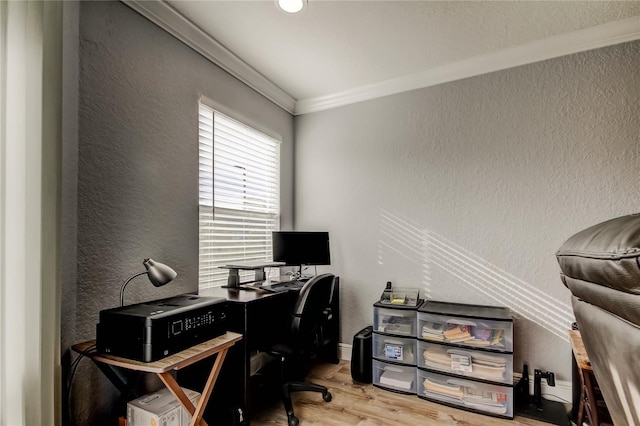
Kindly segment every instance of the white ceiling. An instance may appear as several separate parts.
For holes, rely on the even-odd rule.
[[[554,47],[555,40],[563,42],[558,36],[581,31],[623,19],[635,34],[632,39],[640,38],[640,1],[341,1],[309,0],[306,8],[299,14],[288,14],[279,10],[274,0],[252,1],[208,1],[164,0],[177,12],[299,103],[310,102],[368,87],[381,87],[399,79],[410,79],[436,70],[445,71],[455,64],[465,64],[476,58],[491,58],[504,52],[512,52],[520,46],[541,46]],[[546,45],[535,43],[546,39]]]

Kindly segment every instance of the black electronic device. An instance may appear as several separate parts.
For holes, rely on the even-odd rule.
[[[516,408],[526,407],[531,403],[531,398],[529,392],[530,387],[529,382],[529,378],[528,365],[524,363],[522,375],[519,381],[514,388],[514,397]]]
[[[288,266],[317,265],[330,265],[330,256],[329,233],[325,232],[274,231],[272,234],[272,240],[273,258],[274,262],[283,262]]]
[[[372,383],[372,342],[373,326],[367,326],[354,335],[353,342],[351,364],[351,371],[352,379],[358,382],[365,383]]]
[[[97,352],[145,362],[150,362],[178,352],[194,345],[226,333],[226,299],[218,297],[205,297],[194,295],[182,295],[174,297],[104,310],[100,311],[96,340]]]
[[[538,410],[542,411],[542,400],[541,381],[543,378],[547,380],[548,385],[555,388],[555,376],[553,372],[544,372],[538,369],[534,369],[534,394],[533,401],[536,406]]]
[[[534,369],[534,392],[533,399],[529,393],[528,367],[525,363],[523,371],[523,376],[514,389],[515,407],[515,411],[517,415],[538,420],[557,425],[566,426],[570,425],[569,416],[564,405],[560,402],[548,400],[542,397],[541,380],[546,378],[548,386],[555,386],[555,375],[551,372],[544,372],[538,369]]]

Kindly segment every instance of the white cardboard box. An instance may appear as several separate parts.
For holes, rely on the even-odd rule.
[[[148,394],[127,403],[127,426],[188,426],[192,416],[187,411],[166,387],[158,391]],[[194,406],[198,403],[201,393],[183,388],[182,388],[187,397],[190,399]]]

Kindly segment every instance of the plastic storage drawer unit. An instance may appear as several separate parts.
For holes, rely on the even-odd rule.
[[[373,357],[380,360],[388,361],[410,365],[416,365],[416,339],[411,337],[406,338],[381,334],[373,334]]]
[[[417,366],[424,369],[434,370],[445,373],[466,376],[475,379],[504,384],[513,384],[512,365],[512,354],[506,354],[489,352],[478,350],[455,347],[422,341],[418,341],[417,360]]]
[[[483,307],[472,305],[459,305],[448,303],[428,301],[419,310],[417,323],[418,333],[417,338],[425,340],[498,351],[513,352],[513,322],[508,308],[492,307]],[[470,308],[475,308],[476,315],[472,316]],[[430,312],[423,312],[426,308]],[[439,309],[444,313],[438,313]]]
[[[417,376],[418,396],[425,399],[468,410],[499,417],[513,418],[513,388],[508,386],[502,386],[478,382],[466,379],[433,373],[428,371],[418,370]]]
[[[416,394],[416,368],[411,366],[406,366],[395,364],[391,364],[373,360],[373,382],[374,386],[381,387],[385,389],[407,394]]]
[[[374,331],[382,333],[411,337],[415,337],[416,333],[416,307],[410,307],[403,309],[404,307],[385,308],[376,306],[380,304],[374,304]]]

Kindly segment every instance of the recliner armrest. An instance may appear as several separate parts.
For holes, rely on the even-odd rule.
[[[557,260],[563,273],[568,277],[604,286],[627,293],[640,294],[640,214],[631,214],[600,223],[577,233],[567,240],[556,253]]]

